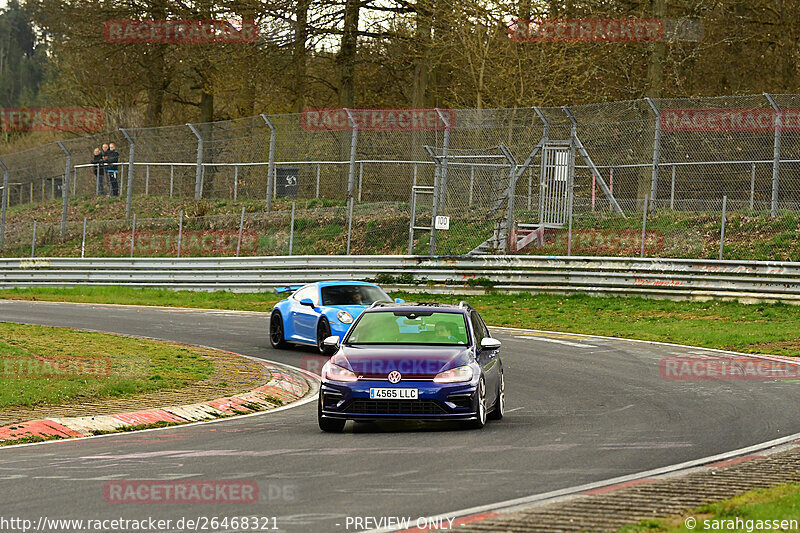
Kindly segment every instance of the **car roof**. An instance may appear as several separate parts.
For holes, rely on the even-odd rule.
[[[357,286],[370,286],[379,287],[376,284],[362,281],[333,280],[331,281],[324,281],[313,283],[320,287],[325,287],[346,285]]]
[[[365,312],[395,311],[412,312],[423,310],[427,311],[430,310],[441,312],[456,313],[463,313],[471,311],[473,308],[467,303],[463,301],[458,304],[451,304],[435,302],[408,302],[400,303],[378,302],[373,303]]]

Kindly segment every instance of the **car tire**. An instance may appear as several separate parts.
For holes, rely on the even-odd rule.
[[[499,378],[497,394],[497,399],[495,405],[490,413],[488,414],[488,418],[492,420],[500,420],[504,417],[505,407],[504,382],[504,377],[502,371]]]
[[[321,317],[318,323],[317,328],[317,348],[321,354],[325,354],[324,349],[323,342],[327,337],[331,336],[331,330],[330,325],[328,321],[325,317]]]
[[[341,433],[346,423],[346,420],[342,419],[327,418],[322,416],[322,406],[321,395],[318,401],[318,424],[320,429],[325,432],[334,433]]]
[[[271,313],[270,320],[269,337],[271,346],[276,349],[279,349],[287,347],[284,335],[284,327],[282,315],[279,311],[276,310]]]
[[[477,414],[476,419],[468,421],[467,426],[472,429],[481,429],[486,425],[487,419],[486,390],[485,381],[482,376],[479,381],[477,392]]]

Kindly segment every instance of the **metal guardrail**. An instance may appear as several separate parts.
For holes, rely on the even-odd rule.
[[[0,288],[27,287],[63,287],[85,285],[114,285],[199,290],[226,290],[244,292],[267,290],[279,285],[301,283],[327,279],[364,280],[381,276],[412,276],[419,285],[410,287],[414,290],[459,290],[480,291],[482,284],[470,285],[468,281],[484,277],[495,291],[511,292],[588,293],[602,295],[636,295],[682,299],[722,298],[800,303],[800,263],[670,259],[518,256],[447,257],[399,256],[302,256],[195,258],[106,258],[86,259],[68,258],[0,259]]]

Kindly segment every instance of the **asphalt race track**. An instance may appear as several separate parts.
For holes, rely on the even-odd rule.
[[[798,383],[771,381],[671,381],[661,378],[659,362],[663,357],[687,355],[701,350],[614,340],[561,337],[530,337],[508,333],[495,333],[503,343],[508,413],[502,422],[490,422],[482,432],[416,424],[348,424],[343,435],[321,433],[317,426],[315,402],[277,412],[207,424],[0,450],[0,514],[5,517],[98,519],[111,518],[246,516],[275,517],[280,531],[355,531],[347,517],[429,516],[620,476],[724,452],[799,432]],[[268,343],[267,314],[0,301],[0,320],[44,324],[147,336],[215,347],[302,367],[312,351],[272,350]],[[249,505],[123,505],[106,503],[103,486],[109,480],[177,480],[254,480],[259,484],[260,502]]]

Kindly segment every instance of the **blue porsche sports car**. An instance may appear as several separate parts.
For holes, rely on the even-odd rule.
[[[276,304],[271,312],[269,333],[271,345],[275,348],[285,347],[288,342],[316,346],[322,353],[324,339],[332,335],[344,337],[351,325],[367,307],[378,301],[392,302],[391,297],[379,286],[371,283],[352,281],[324,281],[301,286],[279,287],[276,292],[290,295]]]
[[[319,427],[325,432],[341,432],[347,420],[408,419],[437,421],[460,420],[469,427],[482,428],[488,419],[502,419],[505,411],[505,387],[502,363],[499,354],[500,342],[492,337],[477,311],[464,302],[458,305],[432,304],[390,304],[376,303],[363,313],[343,339],[333,336],[324,341],[325,352],[334,354],[323,367],[318,406]]]

